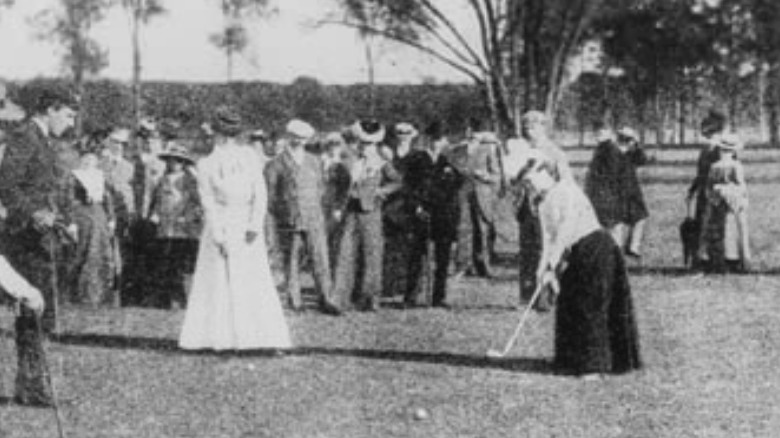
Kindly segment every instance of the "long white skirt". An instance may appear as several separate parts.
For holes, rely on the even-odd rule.
[[[242,349],[283,349],[292,347],[289,331],[270,269],[264,236],[260,233],[252,244],[247,244],[241,236],[234,236],[228,246],[228,257],[223,256],[209,232],[203,234],[184,322],[179,341],[180,348],[187,349],[237,350]]]

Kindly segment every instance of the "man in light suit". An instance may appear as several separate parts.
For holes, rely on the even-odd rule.
[[[463,172],[468,178],[468,183],[464,185],[461,195],[464,219],[470,224],[471,234],[460,234],[458,245],[460,270],[465,271],[484,277],[491,277],[490,260],[496,231],[495,227],[496,205],[502,177],[499,153],[499,140],[495,133],[483,131],[474,133],[467,145],[466,155]]]
[[[320,309],[326,314],[339,315],[341,311],[332,298],[332,280],[328,254],[327,236],[321,203],[324,189],[324,179],[322,166],[319,159],[305,150],[304,146],[315,134],[314,127],[300,120],[292,120],[286,125],[287,144],[284,150],[267,165],[265,172],[268,187],[269,203],[269,213],[273,216],[284,258],[286,284],[292,309],[299,310],[303,306],[300,287],[300,253],[305,247],[312,260],[312,265],[315,284],[320,302]]]
[[[358,139],[356,148],[347,161],[351,179],[344,219],[343,232],[339,246],[335,282],[335,294],[345,305],[353,300],[360,311],[376,311],[379,307],[378,299],[381,295],[384,247],[382,205],[389,195],[401,189],[402,185],[400,176],[380,151],[380,143],[384,140],[385,130],[377,121],[362,121],[354,124],[353,129]]]
[[[19,352],[19,369],[17,377],[15,398],[18,403],[29,405],[50,405],[52,401],[45,377],[40,335],[41,329],[48,334],[56,329],[56,277],[63,235],[58,229],[64,230],[72,237],[77,231],[71,221],[70,206],[64,189],[66,176],[61,159],[49,138],[61,136],[75,125],[77,102],[69,92],[52,86],[43,90],[38,98],[33,117],[10,137],[4,159],[0,167],[0,200],[9,211],[2,241],[4,252],[12,266],[44,295],[45,307],[42,320],[33,312],[23,309],[16,321],[16,341]]]

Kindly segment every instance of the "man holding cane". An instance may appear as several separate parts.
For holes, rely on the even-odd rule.
[[[35,313],[23,308],[16,320],[16,342],[20,357],[20,364],[15,398],[20,404],[37,405],[48,405],[52,403],[51,396],[41,383],[44,378],[40,332],[52,333],[56,326],[57,255],[61,246],[62,230],[73,237],[77,231],[70,221],[69,207],[64,189],[65,170],[50,139],[61,136],[74,126],[77,106],[74,97],[65,91],[52,86],[41,90],[33,109],[34,115],[18,130],[11,134],[3,162],[0,166],[0,200],[9,211],[3,236],[4,253],[11,265],[37,289],[44,295],[45,307],[40,321]]]

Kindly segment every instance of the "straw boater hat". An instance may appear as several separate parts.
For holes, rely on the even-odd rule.
[[[487,131],[479,132],[474,134],[474,139],[481,144],[498,144],[500,141],[497,134],[493,132]]]
[[[313,138],[316,134],[316,130],[308,123],[302,120],[298,119],[293,119],[285,126],[285,132],[289,135],[300,140],[307,141]]]
[[[619,139],[629,140],[635,142],[639,142],[639,136],[637,132],[633,129],[629,127],[623,127],[616,133]]]
[[[171,142],[168,146],[166,150],[158,154],[158,157],[163,160],[170,160],[168,159],[179,160],[185,162],[185,163],[194,164],[194,159],[190,155],[188,150],[183,146],[177,143]]]
[[[120,128],[112,131],[109,136],[109,140],[122,144],[128,144],[130,141],[130,131],[124,128]]]
[[[383,141],[385,136],[385,127],[380,123],[373,120],[363,120],[357,122],[353,125],[353,129],[359,141],[366,143],[379,143]]]
[[[249,134],[249,140],[252,141],[264,141],[268,139],[268,136],[266,132],[262,129],[257,129]]]

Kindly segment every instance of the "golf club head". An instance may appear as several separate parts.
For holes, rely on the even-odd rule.
[[[489,349],[486,353],[486,357],[491,358],[502,358],[506,355],[503,352],[492,349]]]

